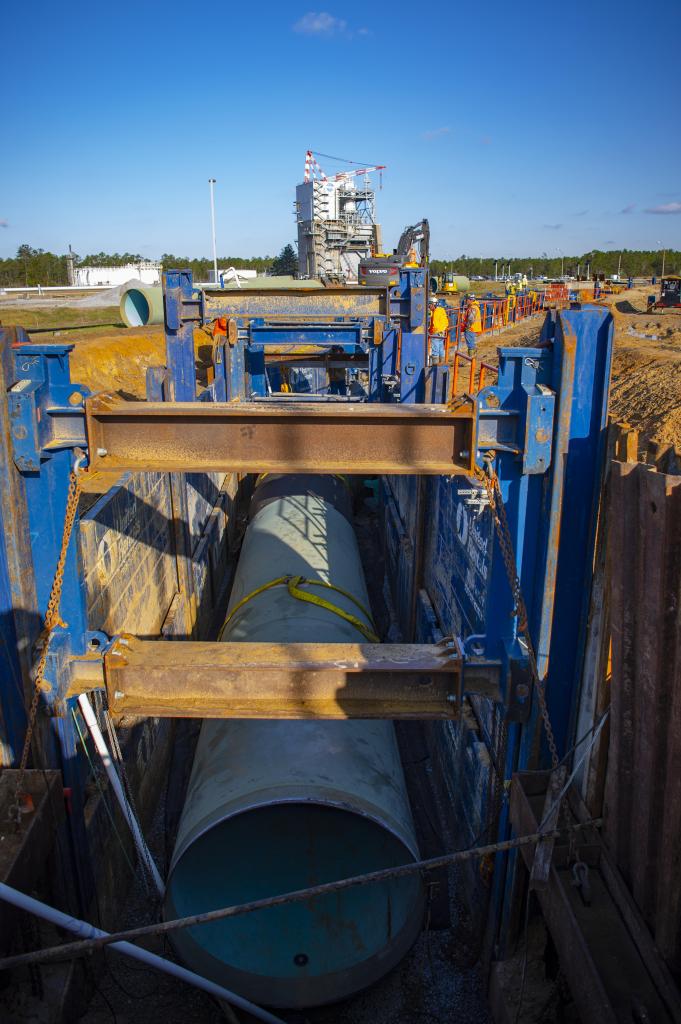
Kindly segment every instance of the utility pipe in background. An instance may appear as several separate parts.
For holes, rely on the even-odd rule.
[[[165,894],[165,886],[142,833],[139,823],[123,789],[120,779],[111,758],[105,741],[100,729],[93,709],[86,693],[81,693],[78,699],[80,708],[102,762],[111,786],[126,819],[129,824],[136,847],[143,865],[147,865],[151,874],[158,893],[162,898]]]
[[[112,949],[188,983],[202,990],[218,999],[223,1000],[249,1013],[266,1024],[285,1024],[281,1019],[217,984],[175,963],[150,952],[129,942],[121,941],[110,944]],[[5,884],[0,882],[0,898],[16,907],[86,939],[106,937],[108,933],[86,922],[68,915]]]

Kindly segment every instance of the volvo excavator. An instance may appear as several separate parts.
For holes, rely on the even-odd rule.
[[[429,259],[429,224],[426,218],[415,225],[404,228],[397,247],[391,254],[377,253],[360,261],[358,268],[358,284],[373,287],[389,287],[397,284],[399,280],[399,271],[402,266],[427,267]]]

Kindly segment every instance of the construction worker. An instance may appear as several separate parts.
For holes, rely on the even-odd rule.
[[[429,337],[429,360],[430,364],[438,364],[444,361],[445,349],[445,337],[449,327],[449,318],[446,310],[443,306],[436,302],[431,302],[429,325],[428,331]]]
[[[516,317],[517,296],[515,287],[513,287],[507,298],[508,309],[507,322],[514,322]]]
[[[482,331],[482,317],[479,303],[475,295],[470,294],[467,299],[464,317],[464,332],[469,356],[473,356],[475,353],[479,336]]]

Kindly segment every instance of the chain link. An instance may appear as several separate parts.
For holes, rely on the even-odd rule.
[[[14,804],[10,808],[10,817],[18,826],[21,821],[23,802],[23,784],[34,732],[40,696],[42,691],[51,635],[56,627],[66,625],[61,618],[59,613],[66,557],[75,520],[81,487],[80,476],[80,467],[81,459],[78,459],[70,475],[61,545],[44,620],[44,625],[36,644],[39,654],[33,673],[34,686],[16,784]]]
[[[540,679],[533,643],[530,635],[527,611],[517,570],[512,538],[497,474],[490,466],[490,474],[476,467],[475,472],[476,476],[485,486],[487,493],[514,603],[514,612],[518,619],[518,632],[524,639],[526,646],[530,672],[537,694],[540,712],[550,753],[553,771],[557,768],[560,761],[547,705],[544,680]]]

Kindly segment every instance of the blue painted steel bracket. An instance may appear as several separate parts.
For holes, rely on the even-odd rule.
[[[14,351],[14,383],[9,389],[7,398],[10,415],[14,462],[24,478],[31,543],[33,548],[38,605],[42,609],[46,608],[60,547],[70,472],[76,460],[85,461],[86,438],[83,402],[89,393],[87,388],[71,383],[68,356],[74,345],[33,344],[24,333]],[[73,536],[67,554],[62,595],[62,618],[69,623],[69,631],[57,630],[51,644],[56,650],[66,643],[74,651],[85,651],[86,615]],[[49,670],[46,677],[50,686],[45,695],[47,705],[60,701],[69,681],[58,671],[49,679]],[[77,535],[77,519],[73,533]]]
[[[427,271],[421,268],[401,268],[399,285],[390,290],[391,313],[399,317],[401,325],[400,378],[400,401],[407,403],[422,403],[425,399],[425,383],[427,352],[426,309],[426,285]]]
[[[322,325],[290,325],[274,324],[252,319],[249,332],[251,344],[270,345],[294,345],[298,346],[312,345],[330,347],[341,347],[344,352],[353,353],[366,351],[367,343],[364,338],[367,327],[361,323],[346,323]]]
[[[194,291],[191,271],[178,271],[172,270],[163,274],[167,366],[170,372],[170,397],[176,401],[194,401],[196,397],[196,375],[193,331],[195,325],[203,323],[204,319],[203,293]]]
[[[86,444],[85,421],[83,403],[89,392],[88,388],[71,384],[68,369],[68,355],[74,345],[36,345],[29,342],[27,338],[15,348],[14,365],[15,380],[8,393],[8,399],[14,462],[21,472],[37,472],[40,468],[40,460],[55,451],[77,447],[84,448]]]
[[[220,364],[221,349],[213,346],[213,380],[208,387],[208,401],[263,399],[270,393],[265,360],[268,348],[292,346],[342,350],[345,355],[369,357],[369,397],[372,401],[396,398],[405,402],[425,401],[426,333],[425,272],[423,268],[403,268],[400,273],[400,284],[388,291],[388,315],[372,313],[365,316],[345,316],[334,310],[320,320],[319,313],[311,313],[305,323],[299,319],[290,322],[265,316],[228,317],[236,329],[236,338],[230,343],[231,359]],[[196,400],[196,377],[194,361],[193,326],[206,320],[202,293],[194,292],[191,271],[173,271],[164,273],[166,357],[169,376],[164,385],[164,397],[177,401]],[[384,386],[385,378],[399,375],[400,383],[394,397]],[[282,313],[297,314],[297,309],[288,296],[282,296]],[[148,381],[149,394],[159,395],[159,380]],[[287,365],[297,366],[287,358]]]
[[[476,397],[478,424],[477,434],[478,464],[485,452],[507,452],[521,457],[523,474],[542,474],[550,468],[555,404],[555,392],[545,383],[552,361],[552,353],[545,349],[521,348],[500,351],[499,377],[496,384],[482,389]]]

